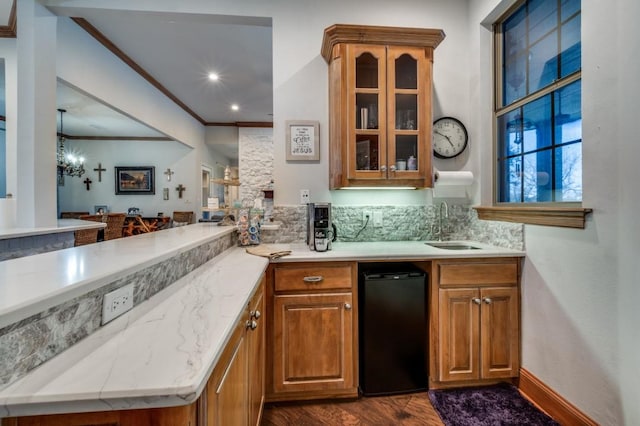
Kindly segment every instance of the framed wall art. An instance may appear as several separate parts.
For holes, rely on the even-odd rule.
[[[139,167],[115,167],[115,194],[118,195],[134,194],[139,195],[151,195],[155,194],[155,181],[154,183],[155,170],[155,166],[143,166]]]
[[[297,120],[290,120],[286,122],[286,161],[311,161],[320,159],[319,150],[319,121]]]

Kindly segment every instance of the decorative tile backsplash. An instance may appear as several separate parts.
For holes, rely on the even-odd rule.
[[[105,294],[130,283],[134,283],[134,306],[141,303],[222,252],[235,245],[237,237],[233,233],[199,246],[171,258],[119,279],[107,285],[16,323],[0,329],[0,389],[23,376],[29,371],[55,356],[97,330],[101,326],[102,300]]]
[[[389,241],[426,240],[438,240],[439,222],[439,205],[387,206],[342,206],[332,205],[332,218],[337,230],[337,240],[345,242]],[[468,205],[452,204],[448,206],[448,215],[442,222],[443,227],[442,240],[473,240],[507,248],[524,249],[524,228],[522,224],[478,220],[476,211]],[[304,242],[306,237],[306,206],[275,206],[274,211],[274,220],[281,225],[278,230],[263,231],[261,237],[264,243],[293,243]],[[372,217],[364,227],[363,214],[366,210],[373,216],[376,212],[382,215],[382,227],[374,227]]]
[[[12,259],[73,247],[75,239],[73,230],[72,232],[63,232],[4,239],[0,240],[0,261]]]

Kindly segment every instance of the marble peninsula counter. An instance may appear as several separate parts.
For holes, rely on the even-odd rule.
[[[192,403],[198,398],[228,339],[269,263],[269,259],[247,254],[244,249],[230,245],[127,313],[104,326],[20,378],[0,387],[0,418],[13,416],[176,406]],[[35,312],[96,288],[119,277],[129,276],[132,271],[173,259],[211,240],[235,241],[234,229],[203,223],[97,244],[0,263],[0,328]],[[312,252],[303,244],[286,244],[272,245],[279,250],[291,250],[291,254],[275,262],[338,261],[385,261],[475,257],[523,257],[525,252],[476,243],[482,250],[443,250],[415,242],[335,243],[329,252]]]

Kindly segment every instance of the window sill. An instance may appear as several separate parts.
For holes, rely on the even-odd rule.
[[[524,207],[520,206],[516,207],[489,207],[477,206],[476,209],[479,219],[486,220],[504,221],[539,225],[585,229],[585,223],[586,215],[592,212],[592,209],[577,207]]]

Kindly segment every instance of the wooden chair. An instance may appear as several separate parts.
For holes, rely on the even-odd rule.
[[[87,215],[82,215],[78,217],[79,219],[83,220],[99,222],[104,222],[105,220],[105,215],[97,215],[85,214]]]
[[[61,212],[60,217],[62,219],[79,219],[81,215],[82,216],[91,214],[87,211],[85,212]]]
[[[181,226],[191,224],[193,221],[193,217],[194,215],[193,211],[174,211],[173,214],[172,218],[173,222],[173,226]]]
[[[76,230],[74,233],[74,246],[79,246],[93,243],[97,243],[99,228],[95,228],[91,229]]]
[[[113,239],[122,238],[123,236],[123,228],[126,216],[128,216],[124,213],[108,213],[106,216],[106,222],[107,226],[104,230],[104,239],[105,241]]]

